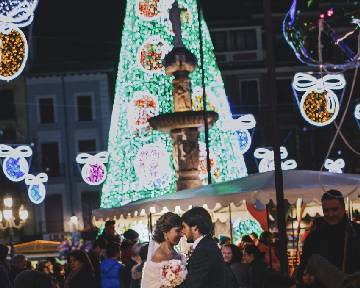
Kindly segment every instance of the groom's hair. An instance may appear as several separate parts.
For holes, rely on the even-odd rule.
[[[212,235],[213,233],[213,226],[211,217],[207,210],[201,207],[195,207],[190,210],[186,212],[182,215],[182,221],[186,223],[188,226],[192,227],[197,226],[197,227],[201,234],[206,235]]]

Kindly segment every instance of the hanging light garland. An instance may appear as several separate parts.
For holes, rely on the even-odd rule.
[[[41,173],[35,176],[31,174],[26,175],[25,182],[25,184],[29,186],[28,189],[28,196],[31,202],[35,204],[39,204],[43,202],[46,196],[46,189],[44,183],[48,181],[48,177],[46,173]]]
[[[343,170],[345,166],[345,162],[344,159],[340,158],[335,160],[330,159],[326,159],[324,163],[324,168],[328,170],[328,171],[332,173],[336,173],[340,174],[343,173]]]
[[[274,161],[274,151],[271,150],[267,148],[257,148],[254,152],[254,157],[261,160],[260,161],[258,165],[258,166],[259,173],[270,172],[268,171],[273,171],[275,170]],[[281,166],[282,170],[289,170],[296,169],[297,167],[297,163],[295,160],[291,159],[285,160],[288,156],[288,152],[286,148],[282,145],[280,148],[280,155],[281,159],[286,161],[282,161]]]
[[[98,185],[102,184],[105,180],[107,175],[107,170],[104,164],[108,162],[109,153],[105,151],[97,153],[96,155],[91,155],[87,153],[83,153],[79,154],[76,158],[76,162],[80,164],[84,164],[81,170],[81,174],[84,181],[89,185]]]
[[[344,76],[341,74],[328,74],[322,77],[318,78],[309,73],[296,73],[292,85],[294,92],[302,117],[309,123],[317,127],[325,126],[333,122],[338,115],[340,106],[338,97],[334,90],[341,91],[341,97],[342,97],[346,83]],[[304,93],[301,98],[297,95],[304,91]]]
[[[2,164],[4,173],[6,177],[10,180],[14,182],[19,182],[24,180],[29,171],[29,164],[26,158],[31,157],[32,155],[32,149],[28,146],[21,145],[15,148],[4,144],[0,144],[0,157],[4,159]]]
[[[28,26],[33,21],[34,15],[34,11],[38,2],[37,0],[2,0],[0,3],[0,79],[3,80],[10,81],[20,75],[24,68],[28,57],[28,46],[26,38],[23,32],[18,28]]]

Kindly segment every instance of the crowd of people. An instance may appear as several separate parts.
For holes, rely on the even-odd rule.
[[[93,242],[92,249],[88,252],[78,249],[71,251],[65,264],[60,263],[54,258],[50,258],[38,262],[36,267],[32,267],[31,262],[27,260],[24,255],[16,255],[9,261],[7,261],[9,250],[7,246],[0,244],[0,288],[78,288],[82,287],[93,288],[140,288],[140,281],[142,273],[142,268],[146,259],[148,243],[138,243],[139,234],[135,231],[130,229],[123,234],[123,240],[120,242],[120,236],[115,233],[115,221],[107,221],[103,233]]]
[[[208,283],[195,287],[208,287],[220,279],[224,283],[217,288],[286,288],[327,288],[340,287],[353,288],[360,287],[360,226],[348,218],[345,212],[344,196],[338,191],[330,190],[322,196],[322,205],[324,216],[315,220],[305,240],[300,265],[293,278],[281,274],[279,255],[276,235],[266,231],[260,235],[252,234],[243,236],[239,245],[231,244],[231,239],[227,237],[215,238],[211,236],[211,221],[207,212],[201,210],[195,218],[180,217],[173,213],[159,219],[153,241],[164,243],[166,252],[168,242],[172,248],[183,235],[188,240],[201,239],[194,242],[193,247],[201,240],[202,250],[211,248],[212,253],[220,255],[214,263],[218,275]],[[91,250],[87,252],[77,249],[70,252],[64,265],[51,258],[38,262],[35,269],[24,255],[16,255],[8,262],[9,247],[0,244],[0,288],[72,288],[84,287],[91,288],[139,288],[143,285],[142,281],[144,268],[148,255],[149,243],[139,243],[139,235],[136,231],[129,229],[121,237],[115,233],[115,221],[107,221],[103,232],[94,242]],[[187,277],[185,287],[194,287],[188,283],[196,282],[197,277],[210,267],[198,267],[194,259],[187,264],[189,271],[198,271]],[[201,235],[199,228],[205,223],[200,216],[201,213],[206,214],[209,224]],[[199,256],[201,265],[209,266],[209,256],[205,253],[202,260],[198,253],[195,258]],[[215,275],[208,273],[210,278]]]

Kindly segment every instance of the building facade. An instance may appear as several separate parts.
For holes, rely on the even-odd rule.
[[[35,208],[34,217],[37,221],[36,226],[36,234],[42,234],[47,239],[62,239],[61,233],[79,230],[90,229],[91,211],[99,206],[99,195],[100,187],[87,185],[83,181],[80,174],[80,168],[75,160],[78,153],[85,152],[90,154],[106,150],[107,140],[111,114],[111,103],[109,89],[108,73],[67,73],[63,74],[40,76],[30,76],[26,78],[28,111],[29,135],[34,144],[34,164],[37,170],[47,173],[49,177],[46,200]],[[78,223],[71,223],[70,218],[77,215]]]

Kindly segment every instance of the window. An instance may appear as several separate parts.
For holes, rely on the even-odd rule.
[[[77,96],[77,107],[78,117],[78,121],[91,121],[93,120],[92,101],[92,97],[90,96]]]
[[[81,193],[82,213],[83,217],[84,229],[88,229],[92,227],[92,210],[99,208],[100,204],[99,193],[97,192],[85,191]]]
[[[53,123],[55,122],[54,111],[54,102],[53,98],[42,98],[38,100],[39,109],[40,123],[44,124],[49,123]]]
[[[53,233],[62,232],[64,224],[63,219],[63,214],[62,195],[48,195],[45,202],[45,207],[46,225],[46,229],[48,233]]]
[[[257,48],[256,30],[254,29],[249,29],[245,30],[240,30],[230,31],[231,50],[236,51],[252,50],[256,50]]]
[[[78,152],[81,153],[87,153],[96,152],[96,140],[92,139],[88,140],[79,140],[78,143]]]
[[[259,93],[258,88],[258,81],[256,80],[241,80],[240,83],[241,99],[242,105],[254,109],[252,108],[257,108],[258,104]]]
[[[213,32],[212,34],[212,38],[214,46],[214,48],[216,52],[221,52],[226,51],[228,50],[227,45],[227,33],[224,31],[220,31],[218,32]]]
[[[48,143],[43,143],[42,142],[41,147],[42,167],[46,172],[48,175],[53,177],[60,176],[60,170],[59,151],[59,147],[57,142],[50,142]]]
[[[0,120],[15,120],[16,122],[16,111],[15,107],[13,91],[9,90],[3,90],[1,91],[0,92]]]

